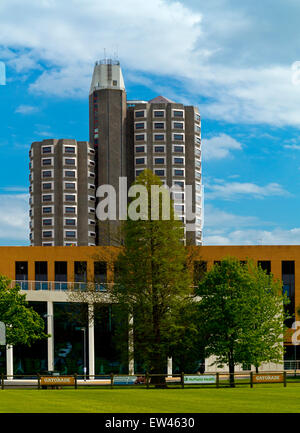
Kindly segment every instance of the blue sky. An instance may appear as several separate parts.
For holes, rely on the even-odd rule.
[[[300,13],[300,3],[296,0],[265,0],[261,2],[229,0],[211,0],[205,4],[196,0],[171,1],[109,0],[71,0],[64,2],[57,0],[2,0],[0,7],[0,59],[6,66],[6,85],[0,85],[1,126],[0,131],[0,245],[28,245],[28,151],[32,142],[48,138],[73,138],[80,140],[88,140],[88,93],[94,62],[104,56],[117,56],[121,62],[128,99],[150,99],[158,95],[199,107],[202,118],[203,180],[205,193],[204,244],[300,244],[299,197],[300,169],[300,142],[299,138],[300,116],[300,32],[297,18]]]

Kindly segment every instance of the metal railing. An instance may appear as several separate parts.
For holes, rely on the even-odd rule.
[[[49,281],[40,281],[32,280],[34,281],[26,280],[11,280],[11,287],[18,285],[21,289],[26,291],[30,290],[49,291],[69,291],[67,290],[76,291],[85,291],[92,290],[102,292],[106,292],[113,283],[102,283],[80,282],[71,282]]]

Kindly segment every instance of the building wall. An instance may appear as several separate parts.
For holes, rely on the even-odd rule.
[[[31,245],[40,246],[49,244],[55,246],[73,243],[77,245],[95,245],[95,224],[88,224],[95,221],[95,196],[94,171],[95,167],[94,150],[87,142],[78,142],[73,139],[48,139],[41,142],[32,143],[30,154],[30,207]],[[64,211],[66,206],[75,208],[75,213],[68,213]],[[75,220],[75,226],[67,225],[66,219]],[[67,231],[75,231],[75,237],[67,237]],[[48,213],[43,212],[44,207],[51,207],[52,211]],[[67,201],[67,195],[74,196],[74,201]],[[50,237],[42,237],[45,232],[53,233]],[[49,225],[44,225],[45,219],[53,222]],[[75,177],[67,176],[68,171],[73,173]],[[51,196],[51,200],[43,201],[46,196]],[[69,159],[76,163],[68,165]],[[74,153],[66,152],[72,148]],[[74,185],[74,190],[68,187]],[[50,176],[45,177],[48,171]],[[50,164],[45,165],[48,160]],[[45,189],[48,184],[50,188]]]
[[[61,246],[55,247],[42,247],[36,246],[32,247],[8,247],[2,246],[0,249],[0,274],[6,275],[10,279],[15,280],[15,261],[22,261],[28,262],[28,280],[35,281],[35,261],[39,261],[43,260],[48,262],[48,281],[54,281],[54,265],[55,261],[66,261],[68,264],[68,281],[74,282],[74,261],[87,261],[88,272],[88,276],[93,279],[93,261],[107,261],[108,265],[108,281],[112,281],[113,275],[113,264],[118,254],[119,249],[115,247],[88,247],[84,246],[76,247],[65,247]],[[300,246],[200,246],[196,247],[188,247],[194,260],[207,262],[207,269],[211,268],[215,262],[226,257],[235,257],[241,260],[271,261],[271,271],[275,278],[282,279],[282,261],[294,261],[295,265],[295,306],[300,305]]]

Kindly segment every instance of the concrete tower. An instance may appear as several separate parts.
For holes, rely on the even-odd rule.
[[[95,63],[94,70],[90,89],[89,100],[89,112],[90,142],[95,150],[96,174],[95,182],[98,187],[102,185],[109,185],[113,186],[117,194],[117,218],[118,216],[118,204],[119,178],[127,175],[127,160],[128,156],[126,146],[126,94],[123,76],[119,62],[111,59],[106,59]],[[98,224],[97,237],[97,243],[100,245],[115,245],[114,238],[118,229],[118,221],[109,223],[103,222]]]

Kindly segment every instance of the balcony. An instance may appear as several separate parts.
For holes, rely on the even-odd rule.
[[[114,283],[102,283],[80,282],[66,282],[56,281],[52,282],[46,281],[38,281],[16,280],[12,280],[10,286],[13,287],[17,285],[22,289],[20,290],[28,291],[32,290],[37,291],[83,291],[94,290],[98,292],[107,292],[108,288]]]

